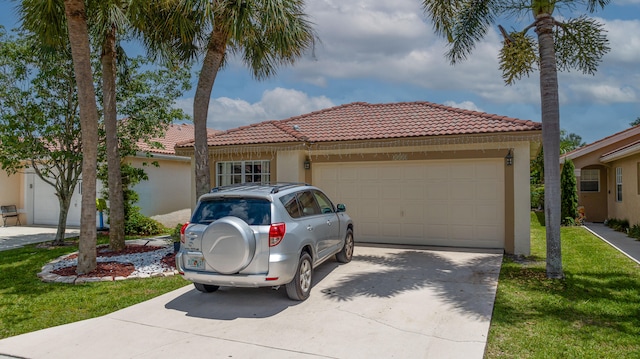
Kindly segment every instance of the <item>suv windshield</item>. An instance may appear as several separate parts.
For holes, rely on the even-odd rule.
[[[191,222],[201,224],[208,224],[223,217],[230,216],[238,217],[246,222],[250,225],[269,225],[271,222],[270,203],[267,199],[244,198],[217,198],[201,202],[194,213]]]

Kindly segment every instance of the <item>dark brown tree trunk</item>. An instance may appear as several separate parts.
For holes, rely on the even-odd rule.
[[[194,144],[195,160],[196,194],[197,198],[204,194],[209,192],[211,188],[210,171],[207,138],[207,116],[212,89],[219,69],[221,65],[225,55],[228,38],[227,34],[216,26],[211,37],[203,63],[199,77],[196,91],[194,99],[194,112],[193,116],[195,145]]]
[[[104,40],[101,57],[102,63],[102,71],[104,111],[104,120],[106,140],[106,149],[108,172],[109,206],[109,221],[110,227],[109,231],[110,249],[116,251],[124,249],[125,245],[124,220],[124,206],[123,189],[121,173],[121,162],[119,152],[117,125],[116,86],[116,28],[112,26],[108,35]]]
[[[560,119],[558,93],[558,85],[556,59],[553,34],[554,20],[550,14],[544,13],[537,16],[536,21],[536,31],[538,38],[540,61],[540,84],[541,98],[542,130],[544,154],[545,213],[545,217],[547,252],[547,261],[546,270],[548,278],[563,278],[560,232],[561,219],[560,168],[559,164],[560,146]]]
[[[88,273],[96,268],[96,241],[97,237],[96,220],[96,184],[97,172],[98,114],[90,58],[90,47],[85,8],[83,0],[65,0],[64,3],[76,81],[78,89],[78,98],[79,102],[83,156],[82,173],[83,178],[81,183],[82,191],[81,228],[80,232],[79,251],[77,270],[78,274]]]

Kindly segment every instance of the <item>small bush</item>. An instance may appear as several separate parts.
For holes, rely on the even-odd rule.
[[[629,237],[635,238],[636,239],[640,239],[640,224],[634,224],[629,230],[629,234],[628,232]]]
[[[155,235],[163,233],[164,227],[159,222],[152,219],[143,215],[139,212],[139,208],[133,207],[138,209],[130,212],[128,217],[125,221],[125,234],[130,235],[139,235],[143,236],[150,235]]]
[[[544,208],[544,185],[532,185],[530,186],[531,198],[531,208],[536,209],[540,210]]]
[[[575,219],[571,217],[567,217],[563,220],[562,225],[567,226],[575,226],[577,224]]]
[[[183,225],[182,223],[178,223],[172,231],[170,235],[171,238],[173,242],[179,242],[180,240],[180,232]]]
[[[605,221],[605,225],[615,230],[615,231],[624,232],[628,232],[629,228],[629,221],[625,219],[610,218]]]

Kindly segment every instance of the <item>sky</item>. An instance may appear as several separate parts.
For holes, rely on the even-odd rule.
[[[280,120],[318,110],[353,102],[386,103],[412,101],[426,101],[461,108],[540,122],[541,115],[538,71],[512,85],[504,85],[497,58],[502,41],[496,26],[492,26],[467,59],[453,66],[445,59],[446,41],[435,35],[431,24],[422,11],[419,0],[307,0],[306,11],[320,39],[313,53],[308,53],[291,66],[281,67],[273,78],[258,82],[239,59],[231,58],[227,66],[219,73],[213,90],[208,117],[208,127],[224,130],[268,120]],[[592,142],[630,127],[630,123],[640,117],[640,0],[614,0],[605,9],[590,15],[605,25],[611,50],[604,57],[595,75],[583,74],[575,70],[559,74],[560,127],[566,131],[581,136],[584,142]],[[0,23],[8,29],[17,26],[14,1],[0,0]],[[499,19],[497,23],[501,24],[508,30],[521,30],[533,21],[528,15],[520,19]],[[194,90],[177,100],[176,105],[192,115]],[[576,7],[575,12],[564,10],[554,14],[559,19],[576,17],[584,13],[584,8]],[[199,68],[197,64],[192,68],[194,89]]]

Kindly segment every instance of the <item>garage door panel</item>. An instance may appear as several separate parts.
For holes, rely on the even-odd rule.
[[[499,197],[499,191],[503,191],[503,189],[499,188],[499,184],[495,182],[481,182],[475,184],[475,188],[476,198],[479,200],[494,200]]]
[[[449,189],[450,193],[449,194],[449,199],[460,201],[473,200],[476,192],[473,183],[457,181],[452,183]]]
[[[504,164],[502,159],[470,159],[466,160],[392,161],[352,163],[324,163],[313,166],[313,183],[326,190],[334,201],[347,204],[347,209],[356,224],[356,240],[372,242],[500,248],[504,246]],[[323,175],[324,170],[335,171],[335,174]],[[335,178],[331,184],[325,182],[329,178]],[[335,195],[343,194],[349,201]]]

